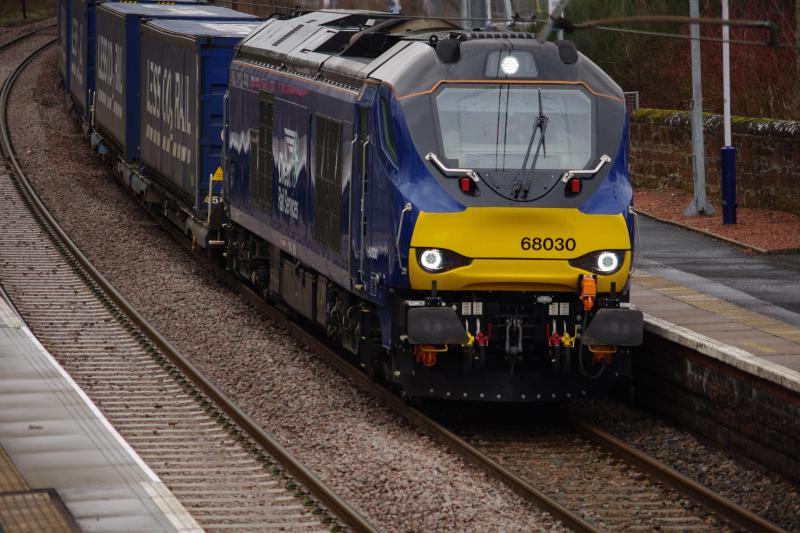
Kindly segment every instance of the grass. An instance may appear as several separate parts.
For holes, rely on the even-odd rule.
[[[22,25],[54,17],[56,13],[56,4],[55,0],[0,0],[0,27],[9,27]],[[22,18],[23,4],[25,5],[26,17]]]

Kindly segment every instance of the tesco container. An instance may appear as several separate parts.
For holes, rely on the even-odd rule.
[[[188,20],[159,20],[143,23],[141,32],[140,93],[141,125],[141,161],[158,182],[194,209],[196,215],[207,211],[209,182],[213,183],[214,197],[222,193],[221,159],[224,94],[228,85],[228,75],[234,47],[245,37],[259,27],[259,23]]]
[[[58,14],[59,34],[59,69],[65,82],[65,86],[81,116],[88,120],[92,95],[94,91],[95,75],[95,27],[96,9],[103,0],[59,0]],[[204,4],[206,0],[164,0],[165,4]],[[142,3],[163,3],[160,1],[142,0]]]
[[[97,60],[94,74],[93,125],[116,146],[128,161],[139,159],[139,143],[140,121],[139,94],[143,87],[140,76],[141,71],[140,60],[140,24],[145,19],[176,19],[229,21],[258,21],[256,17],[226,8],[204,5],[176,5],[121,3],[106,3],[99,6],[96,11],[97,24],[96,41]]]

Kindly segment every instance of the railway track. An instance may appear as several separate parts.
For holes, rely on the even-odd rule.
[[[215,272],[216,276],[241,294],[254,306],[285,329],[295,338],[325,359],[364,390],[388,405],[391,409],[458,455],[482,469],[543,510],[551,513],[575,531],[651,530],[655,529],[704,531],[737,530],[778,532],[782,529],[590,424],[553,411],[559,417],[560,423],[521,429],[459,429],[460,423],[452,420],[451,411],[438,409],[433,413],[426,413],[412,406],[370,378],[303,325],[287,318],[283,312],[266,301],[251,288],[204,254],[196,253],[195,257]],[[156,212],[149,211],[180,245],[191,250],[191,241]],[[499,410],[490,405],[488,418],[495,425]],[[516,417],[511,425],[518,425],[521,417]],[[475,424],[472,416],[466,424]]]
[[[373,531],[373,527],[288,453],[271,435],[255,424],[192,366],[125,301],[80,252],[47,211],[28,182],[13,149],[7,125],[8,100],[17,77],[40,54],[54,44],[54,39],[35,49],[8,75],[0,91],[0,142],[15,177],[5,176],[0,165],[0,199],[5,207],[0,212],[0,281],[36,336],[91,397],[114,426],[181,501],[205,530],[244,530],[321,531],[346,528],[356,531]],[[0,55],[12,44],[0,45]],[[35,31],[13,42],[21,43]]]
[[[21,43],[25,41],[34,35],[35,35],[46,30],[55,28],[57,24],[53,23],[23,33],[15,37],[4,42],[0,43],[0,53],[13,46],[16,44]]]
[[[492,419],[474,430],[474,419],[463,426],[458,423],[448,424],[454,432],[472,446],[521,478],[527,480],[599,529],[612,531],[625,530],[727,531],[743,529],[749,531],[782,531],[777,527],[741,508],[591,425],[576,420],[556,409],[545,421],[520,412],[516,420],[506,413],[489,412]],[[519,418],[530,421],[525,428],[519,430]]]
[[[585,422],[573,421],[566,427],[560,425],[558,432],[536,433],[533,428],[499,434],[474,431],[460,431],[438,416],[430,417],[378,384],[298,323],[290,320],[239,280],[219,267],[215,267],[218,276],[240,292],[254,305],[364,389],[411,423],[466,460],[474,464],[543,510],[549,512],[576,531],[651,530],[655,528],[682,530],[738,530],[778,532],[782,529],[684,476],[676,471]],[[177,232],[176,236],[188,247],[188,241]],[[540,472],[560,473],[556,476],[543,476]],[[570,475],[574,481],[570,488]]]
[[[203,253],[196,252],[195,257],[215,272],[216,276],[241,294],[254,306],[285,329],[295,338],[325,359],[364,390],[388,405],[391,409],[458,455],[482,469],[543,510],[549,512],[576,531],[650,530],[654,529],[711,531],[736,530],[778,532],[782,529],[586,422],[570,420],[567,425],[559,424],[555,433],[553,428],[539,428],[545,433],[537,433],[534,428],[500,433],[481,431],[462,431],[448,422],[448,416],[429,416],[371,379],[302,324],[292,320],[245,284]],[[187,251],[192,249],[191,241],[156,212],[147,210]],[[560,473],[556,476],[542,476],[541,472]]]
[[[215,272],[216,276],[242,295],[259,310],[284,328],[295,338],[325,359],[364,390],[389,406],[392,410],[460,456],[502,482],[527,500],[555,516],[575,531],[650,530],[654,529],[703,531],[738,530],[778,532],[782,529],[586,422],[571,420],[566,426],[530,428],[518,431],[462,431],[448,422],[448,416],[430,415],[415,408],[370,378],[303,325],[289,318],[203,252],[195,252],[195,257]],[[174,239],[188,250],[192,250],[191,241],[157,212],[143,206]]]
[[[292,322],[228,273],[217,267],[216,274],[239,291],[266,314],[281,324],[296,338],[327,359],[342,372],[399,414],[458,454],[503,482],[527,499],[555,515],[573,529],[582,531],[665,528],[710,530],[742,528],[757,531],[775,531],[779,529],[619,442],[590,426],[577,424],[570,428],[559,428],[559,432],[508,431],[498,434],[487,434],[478,430],[463,431],[438,422],[374,383],[299,324]],[[164,227],[174,233],[183,245],[190,247],[190,242],[165,222]],[[543,471],[558,472],[558,476],[540,476]],[[571,477],[574,481],[571,487],[567,483]]]

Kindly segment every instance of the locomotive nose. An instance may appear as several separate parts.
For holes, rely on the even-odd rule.
[[[630,243],[624,215],[586,215],[575,209],[555,208],[527,209],[487,207],[472,207],[459,212],[441,213],[421,212],[413,231],[409,267],[410,282],[413,289],[429,290],[434,280],[440,290],[558,291],[576,291],[580,275],[589,273],[598,275],[598,291],[609,292],[612,283],[621,288],[627,280],[631,262]]]

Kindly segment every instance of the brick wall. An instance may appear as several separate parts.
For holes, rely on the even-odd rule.
[[[734,117],[732,126],[733,144],[737,149],[737,197],[739,206],[772,208],[800,213],[800,122]],[[668,185],[692,192],[692,152],[690,116],[688,112],[646,109],[639,109],[631,119],[631,171],[635,185],[651,188]],[[723,145],[723,122],[721,116],[707,114],[704,118],[705,156],[707,191],[715,206],[719,207],[720,172],[719,165],[720,150]]]

